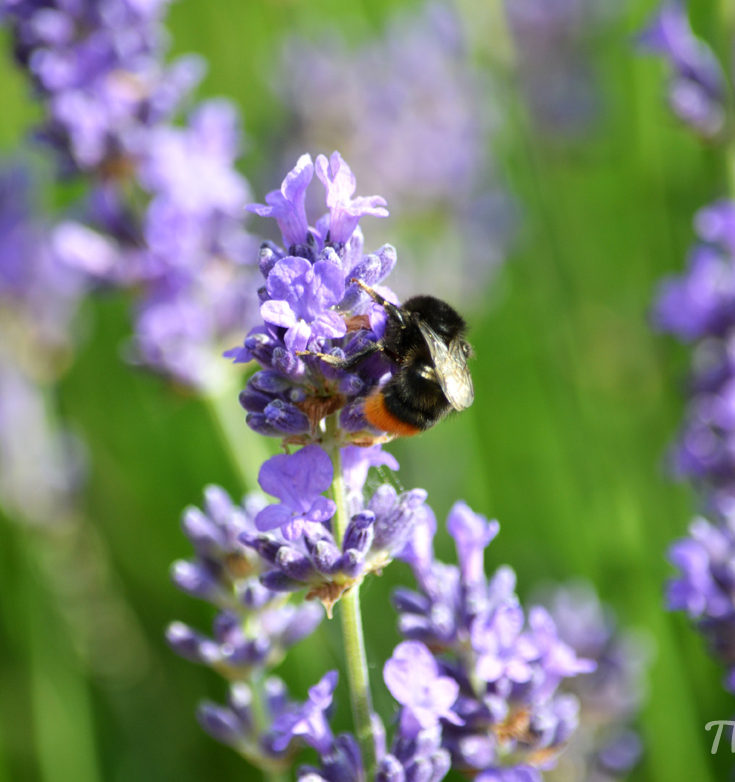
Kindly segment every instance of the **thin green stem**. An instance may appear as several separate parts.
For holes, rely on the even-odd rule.
[[[360,747],[367,779],[371,778],[376,763],[375,746],[372,722],[373,711],[359,597],[359,583],[343,594],[339,602],[341,622],[351,703],[356,737]],[[325,444],[330,453],[334,469],[332,488],[332,494],[337,507],[334,519],[336,542],[341,545],[349,520],[347,509],[346,494],[339,444],[335,436],[338,424],[336,414],[328,420]]]
[[[716,28],[721,39],[717,43],[724,59],[725,71],[730,74],[733,56],[733,35],[735,31],[735,0],[719,0],[715,14]],[[730,198],[735,198],[735,106],[733,93],[731,90],[727,96],[726,112],[727,116],[726,130],[727,136],[727,143],[723,145],[724,162],[725,166],[727,191]]]

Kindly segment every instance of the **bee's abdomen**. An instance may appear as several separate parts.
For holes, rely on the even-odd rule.
[[[430,428],[448,413],[451,407],[437,383],[425,381],[419,384],[407,374],[398,374],[384,388],[367,398],[364,407],[365,415],[370,424],[379,429],[400,436],[411,436]]]

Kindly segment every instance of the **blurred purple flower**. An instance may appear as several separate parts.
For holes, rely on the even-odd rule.
[[[226,100],[209,100],[190,112],[184,127],[172,125],[184,99],[201,78],[202,64],[197,58],[183,58],[165,66],[166,37],[162,22],[167,1],[132,3],[127,0],[107,0],[103,3],[42,3],[4,0],[0,7],[13,36],[17,60],[32,78],[45,115],[37,136],[53,150],[64,173],[84,176],[90,186],[89,198],[61,221],[52,236],[55,256],[93,283],[137,289],[136,334],[127,352],[131,358],[190,386],[211,391],[221,382],[225,371],[215,369],[215,360],[224,345],[251,325],[256,302],[250,274],[254,246],[242,226],[242,210],[249,196],[246,182],[233,166],[242,145],[237,110]]]
[[[59,424],[50,404],[48,387],[66,368],[75,343],[74,319],[84,288],[80,276],[63,265],[54,249],[49,227],[37,214],[33,174],[28,166],[19,162],[0,167],[0,381],[0,503],[7,514],[37,525],[46,525],[69,520],[76,507],[78,490],[84,470],[83,448],[73,435]]]
[[[676,472],[691,477],[707,491],[707,504],[716,511],[728,512],[735,500],[735,372],[733,337],[735,322],[735,203],[722,199],[699,211],[694,219],[699,239],[690,254],[689,267],[682,275],[664,279],[652,314],[656,326],[675,335],[683,341],[695,343],[692,375],[689,382],[690,397],[682,433],[673,451],[672,462]]]
[[[714,656],[726,665],[727,671],[725,686],[731,692],[735,692],[735,603],[733,599],[735,592],[735,520],[731,514],[726,514],[716,523],[712,523],[703,518],[696,518],[690,526],[689,536],[674,543],[669,550],[669,559],[679,571],[679,575],[670,581],[667,588],[667,601],[669,609],[685,611],[705,638]]]
[[[39,3],[34,0],[2,0],[0,11],[13,36],[16,61],[27,70],[44,105],[45,115],[38,135],[57,153],[62,169],[67,172],[93,171],[115,176],[124,174],[128,158],[134,156],[140,147],[140,130],[170,117],[183,97],[201,77],[202,65],[194,58],[183,58],[170,66],[162,65],[165,38],[161,20],[166,2],[132,3],[122,0],[109,0],[104,3]]]
[[[576,137],[588,131],[600,112],[603,95],[597,78],[593,55],[595,41],[610,18],[614,6],[601,0],[504,0],[504,7],[513,41],[521,85],[533,119],[546,138]]]
[[[648,638],[620,628],[612,611],[601,603],[592,586],[580,582],[558,587],[545,587],[537,596],[546,604],[558,630],[559,636],[577,655],[595,661],[595,671],[565,680],[563,689],[577,696],[580,703],[580,724],[555,769],[547,774],[548,778],[560,782],[602,782],[625,777],[639,761],[642,753],[642,740],[629,725],[639,714],[645,695],[645,676],[650,657]]]
[[[14,360],[29,368],[34,367],[32,374],[42,377],[52,374],[57,363],[69,350],[73,341],[72,321],[84,290],[83,282],[79,274],[67,268],[61,261],[52,240],[51,227],[37,215],[32,171],[27,166],[18,163],[0,168],[0,304],[4,313],[3,327],[8,337],[15,332],[19,337],[7,341],[6,350],[21,351]]]
[[[404,229],[411,238],[402,252],[402,262],[393,284],[403,295],[415,289],[418,280],[428,276],[451,298],[480,300],[490,277],[503,260],[516,223],[514,205],[500,185],[490,149],[499,116],[493,86],[471,60],[458,14],[448,3],[428,2],[421,9],[394,15],[381,35],[356,48],[348,44],[334,31],[322,42],[290,37],[285,41],[275,86],[290,114],[284,132],[289,134],[289,156],[302,149],[326,147],[342,151],[364,188],[385,195],[399,219],[391,229],[393,237]],[[317,165],[317,174],[328,188],[328,206],[337,198],[344,199],[345,209],[332,212],[329,234],[334,243],[347,240],[359,215],[383,215],[385,203],[380,197],[352,200],[354,182],[334,156]],[[304,242],[305,222],[302,214],[299,231],[283,243]],[[413,230],[413,223],[420,223],[422,231]]]
[[[463,721],[452,711],[452,707],[459,693],[459,684],[450,677],[440,675],[439,664],[424,644],[416,641],[407,641],[400,644],[395,648],[391,657],[384,665],[383,675],[386,685],[393,696],[402,706],[401,717],[401,733],[407,737],[414,737],[422,730],[436,726],[441,719],[460,725]]]
[[[706,138],[716,137],[723,128],[725,116],[724,104],[726,84],[723,70],[710,47],[694,35],[689,22],[686,5],[682,0],[668,0],[663,2],[649,25],[638,37],[639,44],[643,49],[664,56],[672,68],[668,92],[669,105],[679,119]]]

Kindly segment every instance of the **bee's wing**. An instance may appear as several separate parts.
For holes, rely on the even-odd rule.
[[[418,325],[429,349],[435,369],[438,380],[443,392],[454,409],[462,410],[470,406],[474,399],[474,393],[472,381],[460,340],[454,340],[447,346],[430,326],[423,321],[419,320]]]

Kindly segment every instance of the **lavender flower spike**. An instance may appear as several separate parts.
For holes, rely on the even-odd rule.
[[[551,588],[546,587],[539,594],[558,628],[559,637],[580,656],[594,660],[597,666],[595,671],[566,680],[562,684],[562,689],[577,696],[580,704],[580,724],[560,759],[556,768],[547,774],[548,782],[611,782],[631,772],[640,759],[642,752],[642,741],[631,725],[639,713],[646,693],[645,676],[650,657],[648,638],[639,633],[621,628],[611,610],[601,602],[592,586],[584,582],[574,582],[569,584]]]
[[[674,543],[669,552],[670,561],[679,569],[679,574],[669,582],[667,589],[667,600],[670,610],[684,610],[704,636],[713,654],[725,664],[727,670],[725,685],[728,691],[735,692],[735,658],[733,641],[735,628],[735,606],[732,599],[735,580],[735,517],[732,513],[722,518],[719,524],[714,524],[703,518],[696,518],[690,526],[689,536]]]
[[[573,649],[559,638],[555,623],[544,609],[532,608],[526,614],[515,592],[515,576],[510,568],[500,568],[489,581],[479,566],[486,547],[498,531],[496,527],[459,502],[450,512],[450,530],[454,536],[460,560],[459,568],[435,561],[425,538],[432,526],[417,528],[417,539],[408,550],[421,592],[398,589],[394,596],[402,634],[436,656],[434,674],[430,674],[431,665],[424,663],[426,677],[450,677],[458,687],[453,705],[441,701],[441,709],[452,708],[440,715],[442,730],[441,744],[451,755],[452,767],[472,774],[493,772],[497,779],[540,778],[532,768],[551,766],[574,730],[578,720],[578,701],[560,691],[560,685],[571,678],[594,669],[594,662],[577,656]],[[397,697],[417,711],[404,694],[397,690]],[[403,726],[400,737],[409,739]]]
[[[694,35],[688,20],[686,7],[682,0],[668,0],[662,4],[656,15],[649,25],[639,36],[639,43],[643,49],[662,55],[669,61],[673,71],[670,80],[668,98],[671,109],[684,123],[706,138],[715,138],[722,129],[724,122],[725,77],[720,65],[711,49],[702,41]]]

